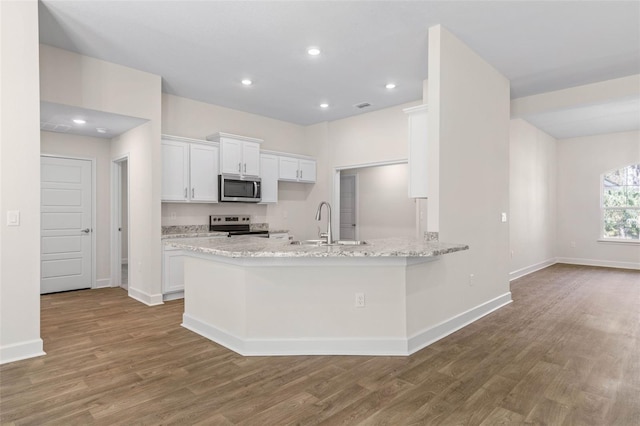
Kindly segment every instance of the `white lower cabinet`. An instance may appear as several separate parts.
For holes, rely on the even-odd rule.
[[[178,292],[182,292],[184,289],[184,264],[183,251],[180,249],[169,247],[165,247],[163,257],[163,273],[162,277],[163,295]]]
[[[184,297],[184,253],[182,249],[171,247],[165,245],[163,249],[162,270],[162,286],[163,300],[170,300],[179,299]],[[228,238],[225,236],[219,236],[213,237],[200,237],[202,238]]]

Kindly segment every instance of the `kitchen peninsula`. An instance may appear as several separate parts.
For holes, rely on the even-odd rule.
[[[441,282],[429,282],[430,270],[440,256],[468,250],[466,245],[396,238],[372,240],[363,245],[293,245],[287,241],[251,237],[168,240],[164,243],[184,251],[185,307],[183,326],[243,355],[298,355],[329,354],[370,355],[409,355],[443,336],[443,331],[431,328],[410,337],[407,332],[407,323],[416,310],[435,309],[440,300],[430,300],[431,307],[411,300],[420,288],[446,285]]]

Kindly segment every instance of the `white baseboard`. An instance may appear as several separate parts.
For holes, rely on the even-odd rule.
[[[551,258],[539,263],[523,268],[517,270],[509,273],[509,280],[512,281],[516,279],[545,268],[557,263],[557,258]]]
[[[408,339],[408,353],[412,354],[435,342],[472,323],[494,311],[512,302],[511,292],[507,292],[493,299],[479,305],[471,309],[432,327],[426,329],[415,334]]]
[[[43,350],[43,343],[42,339],[35,339],[29,341],[3,346],[0,347],[0,364],[3,364],[40,356],[47,354]]]
[[[169,301],[173,300],[182,299],[184,298],[184,291],[177,291],[179,292],[168,293],[163,295],[163,300],[165,301]]]
[[[424,330],[409,338],[328,338],[306,339],[246,339],[239,337],[192,317],[184,313],[182,326],[227,348],[244,356],[312,355],[356,355],[379,356],[405,356],[410,355],[496,310],[512,302],[510,291],[439,324]]]
[[[602,260],[591,259],[558,257],[556,259],[556,263],[560,263],[577,265],[592,266],[615,268],[628,269],[640,270],[640,262],[625,262]]]
[[[407,351],[407,340],[402,338],[360,339],[355,338],[289,339],[243,339],[226,332],[192,317],[184,313],[182,326],[243,356],[279,356],[302,355],[358,355],[403,356],[410,355]]]
[[[129,286],[128,291],[128,296],[136,300],[149,306],[159,305],[163,304],[163,299],[162,294],[157,294],[151,295],[141,290],[136,289]]]
[[[95,288],[110,288],[111,286],[111,280],[110,278],[106,278],[104,279],[100,279],[96,280],[96,283]]]

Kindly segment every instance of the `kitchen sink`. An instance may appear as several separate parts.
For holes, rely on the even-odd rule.
[[[327,244],[325,240],[302,240],[298,241],[291,241],[290,244],[293,245],[307,245],[324,246],[357,245],[364,245],[368,242],[357,240],[340,240],[336,241],[332,244]]]

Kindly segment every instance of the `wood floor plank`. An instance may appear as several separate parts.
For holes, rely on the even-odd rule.
[[[181,299],[150,308],[137,302],[120,289],[102,289],[41,296],[41,332],[47,356],[0,365],[0,425],[52,424],[67,425],[159,424],[258,425],[286,424],[443,425],[549,424],[640,425],[640,272],[558,264],[516,280],[510,284],[514,302],[409,357],[326,356],[264,357],[243,357],[180,326],[184,306]]]

